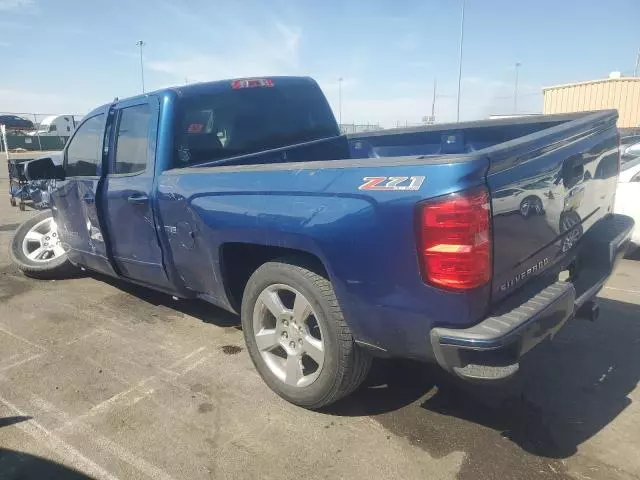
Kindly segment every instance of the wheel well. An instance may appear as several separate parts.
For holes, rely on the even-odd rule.
[[[280,247],[241,243],[226,243],[221,248],[221,269],[226,290],[232,306],[239,313],[245,287],[251,275],[263,264],[273,260],[285,258],[297,264],[302,265],[315,272],[328,278],[326,270],[321,260],[311,253],[299,250]]]

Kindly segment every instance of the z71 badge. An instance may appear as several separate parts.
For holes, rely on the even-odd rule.
[[[420,189],[425,179],[425,176],[412,176],[410,177],[365,177],[362,179],[365,183],[360,186],[358,190],[396,191],[416,191]]]

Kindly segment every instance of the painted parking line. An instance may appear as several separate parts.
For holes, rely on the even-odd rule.
[[[31,402],[34,406],[46,412],[55,414],[59,418],[65,421],[65,425],[70,426],[70,430],[80,433],[84,438],[93,443],[100,449],[113,455],[150,478],[156,480],[173,480],[175,479],[162,469],[133,453],[127,448],[120,444],[99,434],[93,427],[84,423],[78,421],[42,398],[32,394]]]
[[[640,290],[623,289],[614,287],[605,286],[604,289],[607,290],[617,291],[627,293],[636,294],[640,294]]]
[[[77,470],[100,480],[120,480],[89,458],[85,456],[71,445],[50,431],[37,421],[32,418],[14,426],[41,443],[45,445],[51,450],[68,461],[71,466]],[[1,396],[0,397],[0,402],[17,415],[22,416],[27,416],[27,414]]]

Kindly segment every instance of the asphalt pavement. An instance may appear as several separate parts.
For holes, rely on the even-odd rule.
[[[257,375],[245,350],[238,318],[203,302],[174,301],[171,297],[102,277],[84,276],[62,281],[37,281],[25,278],[10,263],[7,251],[13,230],[33,212],[21,212],[0,198],[0,469],[1,479],[245,479],[500,479],[640,479],[640,260],[624,260],[601,294],[601,318],[595,323],[574,320],[551,342],[544,343],[527,356],[516,379],[497,386],[473,385],[452,379],[434,367],[410,362],[379,361],[361,391],[322,412],[309,412],[286,403],[270,391]],[[7,192],[7,180],[0,177],[0,192]]]

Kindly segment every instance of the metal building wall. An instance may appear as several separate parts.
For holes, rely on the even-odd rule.
[[[556,86],[543,89],[544,95],[544,103],[543,110],[544,114],[563,113],[617,108],[619,114],[618,127],[623,128],[636,127],[640,126],[640,78],[628,78],[608,79],[589,82]]]

